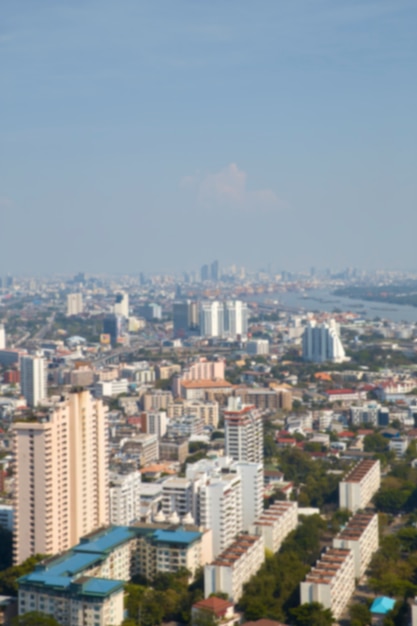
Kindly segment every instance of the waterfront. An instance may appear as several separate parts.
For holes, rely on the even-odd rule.
[[[399,305],[342,297],[334,295],[331,290],[316,289],[307,291],[297,291],[270,293],[249,298],[247,299],[258,303],[274,301],[278,301],[277,308],[281,306],[285,308],[297,309],[303,312],[311,311],[332,312],[336,310],[341,311],[351,311],[367,319],[373,319],[377,317],[399,323],[400,322],[413,323],[417,323],[417,308],[406,305]]]

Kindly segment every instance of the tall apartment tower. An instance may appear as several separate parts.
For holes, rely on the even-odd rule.
[[[2,350],[6,348],[6,337],[5,328],[3,324],[0,324],[0,350]]]
[[[75,293],[67,294],[67,309],[66,314],[68,317],[71,316],[78,315],[83,312],[83,303],[82,294],[78,292],[79,293]]]
[[[128,293],[124,292],[120,292],[116,294],[114,308],[114,314],[125,318],[129,318],[129,297]]]
[[[224,308],[223,303],[216,301],[208,301],[206,302],[202,302],[200,308],[200,332],[201,336],[210,337],[222,337],[224,332]]]
[[[197,329],[198,325],[198,315],[197,304],[195,301],[187,300],[173,302],[173,325],[174,337],[180,338],[188,336],[189,332]]]
[[[240,461],[252,463],[263,463],[263,425],[261,412],[252,405],[242,405],[240,398],[230,398],[228,408],[224,412],[225,434],[225,454],[231,457],[236,461]]]
[[[79,541],[81,537],[109,522],[109,492],[108,469],[107,418],[102,401],[93,398],[88,390],[71,393],[62,399],[35,422],[14,423],[15,502],[14,535],[14,562],[18,564],[34,554],[54,554],[68,549]]]
[[[341,362],[345,360],[345,352],[340,337],[338,324],[332,319],[327,323],[317,324],[314,320],[310,321],[306,327],[302,337],[303,359],[307,361],[318,362],[324,362],[328,361],[337,362]]]
[[[25,398],[28,406],[35,407],[39,405],[47,396],[46,365],[45,357],[38,355],[34,356],[22,356],[20,360],[20,377],[21,393]]]
[[[247,304],[239,300],[234,300],[232,301],[226,301],[224,305],[224,334],[232,339],[243,338],[247,337],[248,327],[248,311]]]

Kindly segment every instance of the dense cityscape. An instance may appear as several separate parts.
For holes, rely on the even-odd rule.
[[[417,277],[411,273],[314,270],[303,273],[253,271],[212,261],[196,272],[166,275],[17,277],[2,276],[0,295],[1,536],[0,604],[4,623],[74,626],[150,626],[166,622],[199,626],[242,623],[261,626],[319,624],[417,624],[415,567],[417,560],[417,314],[412,303]]]

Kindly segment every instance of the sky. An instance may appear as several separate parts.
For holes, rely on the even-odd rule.
[[[218,258],[222,266],[234,263],[251,268],[293,269],[354,267],[417,270],[417,1],[409,0],[106,0],[2,0],[0,7],[0,273],[31,274],[72,273],[137,273],[190,270]]]

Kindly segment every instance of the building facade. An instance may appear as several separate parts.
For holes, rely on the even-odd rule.
[[[380,461],[365,459],[358,463],[339,484],[339,507],[347,509],[354,513],[360,509],[364,509],[369,503],[374,495],[380,487],[381,479]]]
[[[22,356],[20,360],[20,381],[22,396],[23,394],[29,407],[36,407],[47,398],[46,360],[43,356],[38,355],[34,356]]]
[[[106,414],[102,401],[94,399],[87,390],[69,394],[36,421],[18,422],[13,425],[15,481],[14,562],[18,564],[34,554],[55,554],[66,550],[77,543],[81,537],[109,522],[109,500],[107,422]]]

